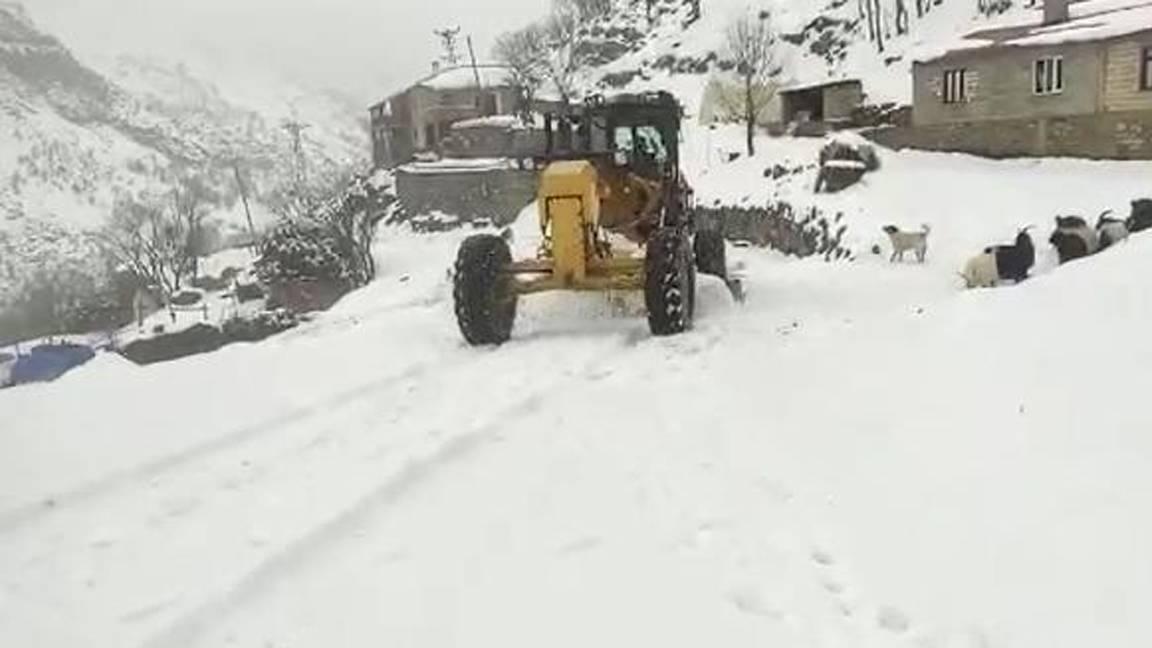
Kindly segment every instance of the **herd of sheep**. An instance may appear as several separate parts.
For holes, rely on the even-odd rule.
[[[1131,217],[1124,219],[1113,218],[1108,211],[1101,215],[1094,227],[1081,217],[1075,216],[1057,217],[1055,229],[1048,241],[1055,247],[1061,264],[1092,255],[1126,239],[1130,234],[1152,228],[1152,199],[1133,200]],[[983,252],[968,261],[961,274],[968,288],[993,287],[1004,281],[1020,282],[1027,278],[1035,262],[1035,247],[1028,227],[1019,231],[1012,245],[998,245],[986,248]]]

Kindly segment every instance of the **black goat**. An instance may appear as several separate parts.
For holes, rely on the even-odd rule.
[[[1030,227],[1019,230],[1013,245],[998,245],[987,248],[985,252],[995,256],[997,272],[1000,279],[1006,279],[1018,282],[1025,280],[1035,263],[1035,249],[1033,241],[1028,231]]]

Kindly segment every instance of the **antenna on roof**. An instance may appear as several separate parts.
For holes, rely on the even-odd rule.
[[[432,32],[441,39],[444,52],[444,60],[450,66],[457,66],[461,63],[458,51],[458,38],[463,28],[457,26],[452,28],[445,28]]]

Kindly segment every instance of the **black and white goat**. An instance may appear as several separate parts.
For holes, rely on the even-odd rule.
[[[1099,216],[1096,226],[1097,234],[1098,232],[1100,250],[1103,250],[1128,239],[1130,232],[1126,221],[1110,216],[1111,212],[1105,212]]]
[[[1048,240],[1057,250],[1060,264],[1095,254],[1100,248],[1099,236],[1096,230],[1088,226],[1083,218],[1075,216],[1056,217],[1056,229]]]
[[[1035,246],[1027,227],[1019,231],[1013,245],[999,245],[986,248],[983,253],[970,259],[961,274],[968,288],[985,287],[993,287],[1003,280],[1020,282],[1026,279],[1035,262]]]
[[[1131,202],[1131,215],[1127,222],[1128,229],[1131,233],[1135,233],[1150,229],[1152,229],[1152,199],[1138,199]]]

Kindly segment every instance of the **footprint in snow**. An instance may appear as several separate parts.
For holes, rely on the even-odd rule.
[[[766,603],[761,593],[756,587],[749,585],[735,588],[728,593],[728,600],[741,612],[746,614],[774,619],[781,619],[784,615],[782,611]]]
[[[593,550],[599,546],[602,542],[601,538],[594,536],[590,536],[574,541],[562,547],[559,552],[562,555],[573,555],[585,553]]]
[[[811,558],[815,563],[823,567],[832,567],[835,563],[835,559],[831,554],[823,550],[817,549],[812,551]]]
[[[911,625],[910,620],[907,615],[900,610],[889,606],[885,606],[878,609],[876,620],[877,626],[885,630],[895,633],[903,633],[908,631]]]
[[[120,534],[116,531],[112,529],[99,529],[93,534],[88,543],[90,548],[95,549],[106,549],[116,544],[120,538]]]

